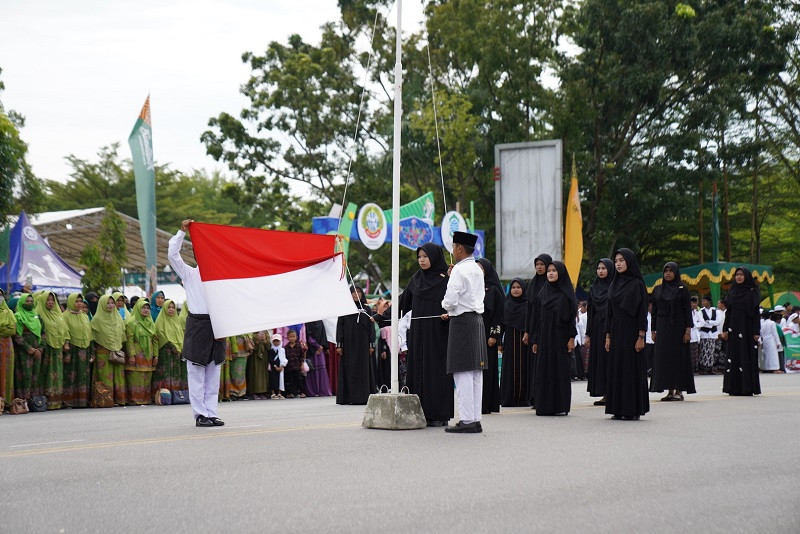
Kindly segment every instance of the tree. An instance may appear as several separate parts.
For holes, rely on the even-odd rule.
[[[85,292],[93,291],[102,294],[106,288],[118,286],[122,276],[121,271],[127,260],[127,246],[125,238],[126,224],[115,210],[112,203],[106,205],[105,215],[101,223],[101,228],[96,240],[87,244],[80,257],[80,262],[84,267],[84,273],[82,280]]]
[[[23,210],[29,213],[36,213],[40,210],[43,200],[43,189],[42,182],[35,176],[26,160],[28,146],[21,138],[18,130],[24,127],[24,117],[12,110],[7,112],[0,101],[0,219],[5,220],[8,215],[16,214]],[[6,87],[0,81],[0,93]]]
[[[779,75],[786,61],[785,45],[797,35],[792,28],[773,31],[777,17],[772,2],[742,2],[738,0],[720,0],[695,6],[669,1],[607,3],[600,0],[586,0],[577,9],[567,8],[562,29],[579,48],[577,55],[564,57],[559,69],[562,81],[555,118],[555,134],[565,139],[567,152],[576,152],[587,206],[584,210],[587,257],[595,259],[624,244],[640,251],[644,268],[658,269],[675,251],[676,240],[698,235],[692,224],[699,217],[686,209],[696,205],[701,188],[705,196],[711,190],[709,178],[718,177],[720,161],[730,161],[731,153],[719,153],[717,138],[727,131],[729,150],[732,130],[753,122],[752,103],[770,78]],[[736,140],[745,151],[752,144],[746,135]],[[650,181],[630,180],[648,173],[657,173]],[[655,187],[651,196],[643,187]]]
[[[72,168],[69,182],[46,181],[45,209],[54,210],[79,209],[98,207],[110,203],[119,207],[119,212],[138,219],[135,190],[135,180],[130,160],[122,160],[118,153],[119,145],[115,143],[99,149],[96,161],[84,160],[71,155],[66,158]],[[236,200],[224,194],[229,183],[223,176],[217,173],[210,176],[200,171],[193,171],[190,175],[174,170],[167,165],[156,165],[156,207],[157,223],[160,228],[171,229],[179,227],[182,220],[190,217],[199,221],[222,224],[228,224],[236,220],[240,212],[245,213],[246,208],[237,204]]]

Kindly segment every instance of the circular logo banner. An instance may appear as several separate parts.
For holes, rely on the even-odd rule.
[[[358,215],[358,230],[359,238],[366,247],[371,250],[375,250],[381,247],[385,243],[387,236],[387,222],[382,209],[377,204],[369,203],[362,206]]]
[[[452,254],[453,248],[453,233],[457,231],[466,232],[467,230],[467,226],[465,221],[461,214],[455,211],[450,211],[445,214],[442,220],[441,229],[441,236],[444,247]]]

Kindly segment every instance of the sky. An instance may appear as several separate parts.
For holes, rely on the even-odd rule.
[[[199,137],[207,128],[208,119],[224,111],[237,116],[247,101],[238,91],[249,75],[249,69],[241,61],[242,52],[251,51],[261,55],[271,41],[285,42],[294,32],[313,44],[319,43],[321,24],[339,19],[337,0],[4,0],[0,1],[0,78],[7,88],[0,96],[5,109],[19,112],[27,119],[20,136],[29,144],[28,161],[37,177],[65,182],[69,177],[68,155],[94,160],[100,147],[119,141],[121,157],[130,158],[127,140],[148,93],[151,97],[154,151],[157,162],[188,173],[191,169],[224,170],[223,166],[207,156]],[[421,0],[406,0],[403,4],[403,32],[417,31],[423,18]],[[386,15],[393,26],[396,16],[394,7]]]

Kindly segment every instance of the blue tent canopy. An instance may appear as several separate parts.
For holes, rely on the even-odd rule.
[[[27,282],[31,284],[34,290],[48,290],[62,296],[82,290],[81,276],[52,250],[31,224],[26,214],[22,212],[10,235],[9,258],[8,264],[0,267],[0,288],[7,292],[20,291]]]

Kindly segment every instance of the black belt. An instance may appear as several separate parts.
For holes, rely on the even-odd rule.
[[[206,320],[210,319],[210,316],[207,314],[194,314],[190,312],[188,315],[193,318],[197,319],[201,319]]]

